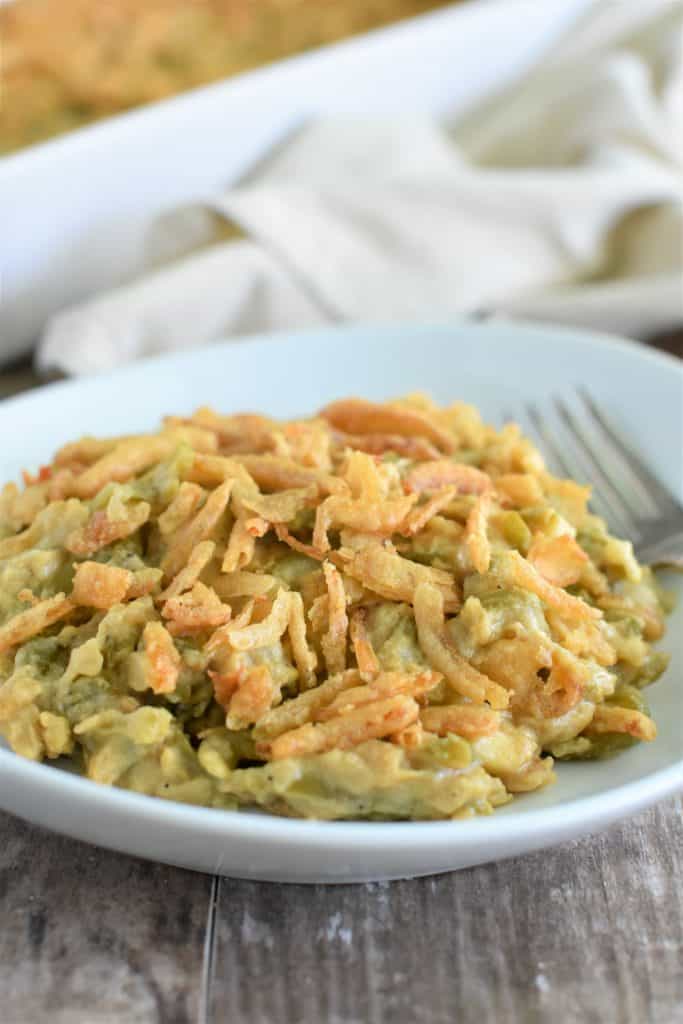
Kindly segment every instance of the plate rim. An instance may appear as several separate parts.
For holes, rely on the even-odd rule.
[[[650,348],[645,343],[613,333],[570,327],[540,320],[528,320],[496,315],[482,320],[465,316],[406,323],[383,322],[321,325],[301,329],[264,332],[240,336],[218,338],[214,342],[190,348],[149,355],[109,370],[49,382],[0,400],[0,421],[4,418],[5,412],[35,401],[47,393],[54,396],[81,388],[88,382],[98,383],[110,380],[125,380],[157,367],[190,362],[206,354],[248,346],[258,348],[318,336],[323,344],[341,335],[362,336],[371,331],[388,336],[433,330],[440,333],[450,330],[466,328],[485,337],[490,328],[504,327],[514,333],[552,335],[561,340],[588,346],[599,345],[636,357],[674,372],[683,380],[683,361],[670,353]]]
[[[96,800],[98,812],[109,810],[128,812],[131,819],[144,820],[145,825],[181,826],[199,834],[228,837],[239,834],[240,838],[305,844],[309,848],[322,848],[333,844],[340,848],[377,848],[388,840],[401,843],[403,848],[420,846],[427,840],[457,839],[468,845],[489,841],[512,841],[522,836],[551,835],[580,827],[585,830],[602,820],[612,820],[655,802],[683,788],[683,758],[669,766],[598,794],[574,798],[550,807],[508,813],[503,816],[496,814],[471,818],[418,821],[336,821],[284,817],[272,814],[197,806],[102,784],[48,765],[29,761],[10,751],[0,749],[0,771],[6,763],[11,773],[43,788],[46,796],[62,799],[74,798],[72,804],[88,805]],[[0,807],[6,802],[0,796]]]

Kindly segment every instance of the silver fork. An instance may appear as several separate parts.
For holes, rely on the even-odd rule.
[[[549,460],[560,473],[578,480],[586,480],[593,485],[593,503],[616,534],[631,540],[638,559],[646,565],[667,564],[683,569],[683,506],[656,477],[642,459],[633,452],[618,434],[590,395],[579,388],[581,407],[580,417],[561,397],[553,399],[555,417],[544,416],[536,403],[526,403],[526,411],[530,422]],[[561,424],[561,430],[556,426],[555,419]]]

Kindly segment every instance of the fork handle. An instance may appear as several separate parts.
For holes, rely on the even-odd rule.
[[[659,565],[674,567],[683,571],[683,530],[662,539],[662,540],[645,545],[636,548],[636,555],[642,563],[653,566]]]

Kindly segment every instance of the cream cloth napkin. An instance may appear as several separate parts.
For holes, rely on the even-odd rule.
[[[598,2],[520,82],[452,124],[416,117],[391,122],[321,121],[302,128],[237,186],[157,223],[149,243],[156,260],[142,279],[56,315],[48,325],[36,355],[39,368],[77,374],[102,371],[140,356],[202,344],[217,338],[344,321],[383,322],[433,320],[480,311],[542,318],[642,335],[683,322],[683,0],[609,0]],[[219,240],[227,225],[238,228],[231,240]]]

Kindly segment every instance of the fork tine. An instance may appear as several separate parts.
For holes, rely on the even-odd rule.
[[[681,506],[654,475],[644,461],[631,451],[608,422],[592,397],[583,389],[577,389],[580,396],[592,420],[600,431],[606,446],[617,460],[633,486],[654,515],[670,514],[680,512]]]
[[[580,452],[597,492],[601,495],[608,512],[607,518],[629,536],[637,534],[628,503],[616,488],[612,480],[603,467],[593,447],[588,441],[583,430],[579,426],[576,419],[566,404],[557,396],[553,401],[557,411],[576,448]]]
[[[546,451],[550,453],[552,463],[566,477],[575,479],[590,478],[592,474],[583,457],[574,446],[574,460],[567,457],[566,448],[564,450],[560,439],[556,437],[536,406],[528,402],[526,408],[530,419]],[[618,530],[627,535],[631,534],[633,529],[632,524],[620,512],[620,505],[615,509],[599,486],[593,486],[591,502],[595,509]]]
[[[683,570],[683,531],[677,533],[667,533],[647,544],[639,546],[636,552],[638,559],[646,565],[671,565]]]
[[[572,467],[565,459],[561,450],[557,445],[554,438],[549,430],[546,422],[541,415],[537,407],[531,403],[526,403],[526,410],[535,430],[556,468],[567,477],[571,477],[573,473]]]

